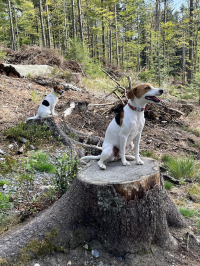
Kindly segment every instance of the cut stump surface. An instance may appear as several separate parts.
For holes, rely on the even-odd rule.
[[[96,161],[93,161],[89,166],[79,173],[78,177],[81,181],[86,182],[93,184],[100,185],[106,185],[113,184],[117,192],[126,198],[126,200],[131,200],[139,198],[143,196],[149,189],[153,188],[156,184],[160,186],[160,175],[159,166],[157,161],[149,158],[143,158],[144,165],[136,165],[135,161],[131,162],[131,166],[122,166],[120,161],[110,162],[107,164],[107,168],[105,171],[100,169]]]

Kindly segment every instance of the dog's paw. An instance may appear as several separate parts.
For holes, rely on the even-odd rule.
[[[135,159],[135,157],[130,155],[126,155],[125,158],[126,156],[126,160],[130,161],[134,161]]]
[[[143,165],[144,163],[140,158],[137,162],[136,160],[136,164],[139,165]]]
[[[106,170],[106,166],[101,162],[99,160],[98,164],[99,166],[102,170]]]
[[[131,164],[127,161],[126,160],[122,162],[122,165],[126,166],[130,166]]]

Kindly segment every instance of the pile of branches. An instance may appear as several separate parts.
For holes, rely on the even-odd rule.
[[[6,59],[5,63],[9,64],[13,64],[34,65],[48,65],[54,67],[56,66],[64,70],[67,69],[77,73],[81,73],[82,71],[80,64],[73,60],[69,60],[69,61],[65,60],[62,55],[58,54],[60,53],[54,49],[47,48],[43,48],[36,46],[29,46],[23,45],[21,49],[17,51],[8,48],[2,47],[2,51],[7,54],[6,55]]]
[[[104,114],[109,114],[113,112],[115,113],[119,113],[127,103],[128,102],[127,93],[132,87],[132,81],[130,77],[125,75],[128,79],[129,80],[129,84],[128,88],[126,88],[119,84],[119,82],[109,73],[103,69],[101,70],[108,76],[116,83],[116,87],[97,104],[90,104],[88,105],[96,108]],[[179,105],[177,109],[171,108],[170,104],[166,101],[163,101],[159,104],[151,104],[151,103],[146,106],[145,113],[145,117],[149,120],[151,120],[164,123],[173,122],[177,122],[177,118],[178,120],[182,114],[183,115],[185,114],[179,110],[177,110],[181,108],[180,107]],[[114,102],[108,103],[103,103],[107,97],[111,95],[111,94],[115,94],[113,95],[118,99]],[[145,68],[143,68],[137,75],[134,79],[134,81],[137,77]]]

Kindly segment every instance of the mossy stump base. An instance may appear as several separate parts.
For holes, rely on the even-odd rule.
[[[167,249],[176,250],[177,246],[177,241],[170,235],[169,226],[183,227],[187,226],[183,217],[178,211],[165,190],[160,175],[158,161],[147,158],[142,158],[144,161],[144,165],[136,165],[135,161],[131,162],[131,166],[122,166],[120,161],[114,162],[109,162],[105,171],[100,169],[95,160],[91,164],[80,171],[77,177],[66,193],[56,202],[46,210],[26,224],[22,224],[16,228],[0,237],[0,258],[5,258],[9,261],[13,261],[17,257],[19,262],[23,252],[33,239],[42,242],[51,231],[57,232],[51,240],[52,244],[51,249],[55,247],[55,251],[61,248],[71,249],[89,242],[94,239],[100,241],[106,250],[118,256],[124,256],[127,254],[143,251],[150,251],[152,243]],[[37,255],[34,250],[30,250],[30,260]]]

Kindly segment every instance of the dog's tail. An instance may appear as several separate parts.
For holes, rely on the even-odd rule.
[[[102,155],[99,155],[95,156],[85,156],[80,159],[83,160],[88,160],[86,159],[90,160],[92,159],[95,160],[100,159],[100,156]]]
[[[27,121],[32,119],[36,119],[40,117],[39,116],[38,113],[36,116],[27,118]]]

